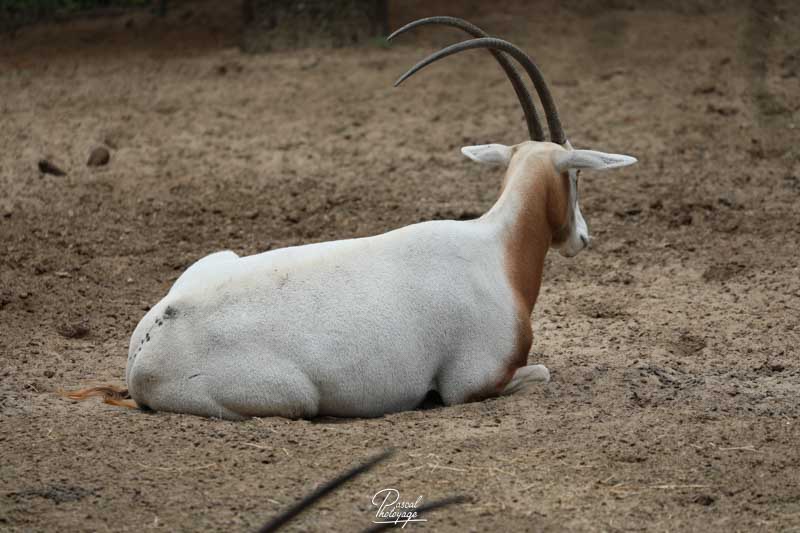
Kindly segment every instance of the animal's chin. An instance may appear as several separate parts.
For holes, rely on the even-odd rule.
[[[585,244],[578,246],[573,247],[569,246],[563,246],[558,248],[558,252],[563,256],[568,258],[572,258],[576,256],[586,248]]]

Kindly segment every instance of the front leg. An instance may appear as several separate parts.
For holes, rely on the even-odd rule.
[[[500,395],[507,395],[515,393],[531,384],[538,383],[547,383],[550,379],[550,374],[548,369],[542,365],[529,365],[517,369],[513,377],[505,387]]]
[[[514,392],[523,385],[532,381],[543,382],[549,381],[549,372],[542,365],[526,366],[533,338],[529,316],[526,310],[521,307],[515,319],[505,321],[512,326],[503,334],[495,330],[489,334],[476,336],[476,344],[464,352],[460,357],[446,365],[437,380],[438,390],[445,405],[452,405],[478,401]],[[487,356],[487,353],[498,353],[495,357]]]

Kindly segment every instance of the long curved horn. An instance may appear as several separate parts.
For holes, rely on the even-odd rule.
[[[526,71],[536,89],[545,112],[552,142],[563,145],[567,140],[559,119],[557,109],[544,79],[538,68],[524,51],[512,44],[501,39],[488,37],[490,38],[478,38],[451,45],[429,56],[415,65],[399,78],[394,84],[396,87],[416,72],[428,65],[438,60],[462,51],[479,48],[488,48],[506,52],[519,62]]]
[[[490,51],[505,72],[513,87],[523,110],[531,139],[538,141],[544,140],[544,133],[536,111],[534,103],[521,78],[513,66],[503,54],[494,50]],[[462,30],[476,38],[485,38],[489,36],[486,32],[468,21],[459,18],[446,16],[436,16],[416,20],[400,28],[387,37],[387,40],[391,40],[395,37],[419,26],[435,24],[451,26]]]

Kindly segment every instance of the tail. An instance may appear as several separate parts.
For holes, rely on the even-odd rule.
[[[60,392],[61,395],[72,400],[81,401],[91,397],[101,397],[104,403],[112,405],[130,408],[137,408],[139,407],[132,398],[127,388],[117,387],[109,385],[88,388],[74,391],[64,391]]]

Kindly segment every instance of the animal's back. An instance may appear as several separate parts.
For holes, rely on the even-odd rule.
[[[132,340],[132,353],[141,350],[129,363],[129,384],[135,399],[138,392],[153,409],[184,410],[182,406],[164,405],[188,396],[222,396],[203,402],[216,405],[237,390],[238,401],[227,409],[241,412],[242,399],[254,394],[256,404],[246,414],[285,414],[260,411],[257,405],[270,406],[278,395],[292,396],[299,391],[306,411],[295,416],[331,415],[370,416],[415,407],[429,390],[438,388],[437,380],[445,365],[458,361],[459,354],[507,346],[512,351],[514,319],[511,293],[501,267],[486,268],[486,263],[501,262],[500,246],[489,229],[481,225],[442,221],[420,224],[375,237],[287,248],[244,258],[229,257],[178,280],[168,295],[143,319]],[[147,391],[137,391],[137,375],[157,375],[163,384],[147,383]],[[492,318],[476,311],[496,299],[498,312]]]

